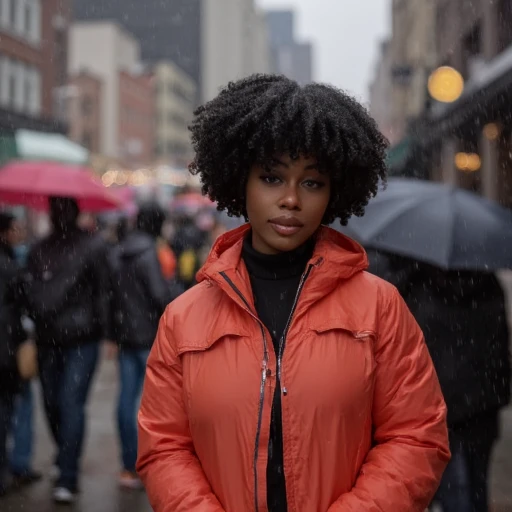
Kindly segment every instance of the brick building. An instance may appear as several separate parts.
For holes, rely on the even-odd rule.
[[[66,0],[0,0],[0,130],[4,133],[24,128],[46,131],[65,131],[65,127],[54,119],[54,99],[66,81],[67,37],[70,15],[70,3]]]
[[[85,71],[69,77],[67,112],[66,113],[69,130],[68,134],[70,139],[80,144],[94,154],[100,153],[102,131],[101,126],[101,116],[103,81],[99,78]]]
[[[120,159],[127,167],[134,168],[152,163],[155,140],[154,100],[153,81],[151,77],[144,75],[135,75],[125,71],[119,71],[119,104],[118,135]]]

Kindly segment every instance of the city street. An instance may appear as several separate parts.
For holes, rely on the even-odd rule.
[[[36,452],[34,467],[44,472],[45,476],[42,482],[0,501],[0,512],[49,512],[65,510],[76,512],[152,512],[143,491],[125,491],[118,488],[116,479],[119,469],[118,447],[114,419],[117,388],[116,367],[114,362],[103,359],[95,383],[89,406],[88,436],[84,450],[83,469],[80,485],[81,491],[76,503],[72,506],[54,505],[51,497],[52,483],[49,475],[53,454],[53,442],[50,437],[41,409],[37,413]],[[37,388],[39,405],[39,388]]]

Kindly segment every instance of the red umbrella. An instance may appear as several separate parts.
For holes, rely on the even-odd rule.
[[[88,168],[51,162],[23,161],[12,161],[0,169],[0,202],[10,204],[21,205],[40,210],[48,210],[48,198],[52,196],[69,197],[76,199],[82,211],[96,212],[118,208],[121,201],[103,185],[100,180],[96,179]]]

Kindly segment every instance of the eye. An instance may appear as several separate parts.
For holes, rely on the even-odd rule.
[[[270,185],[279,183],[280,181],[280,179],[275,176],[267,174],[263,174],[265,175],[260,176],[260,180],[265,183]]]
[[[306,188],[317,189],[323,188],[325,185],[325,183],[319,181],[311,180],[307,180],[303,182],[303,184]]]

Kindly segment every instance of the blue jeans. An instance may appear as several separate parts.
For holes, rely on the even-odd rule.
[[[7,450],[7,439],[11,424],[13,408],[13,402],[14,398],[12,394],[0,391],[0,494],[5,490],[4,487],[6,481],[8,469]]]
[[[119,354],[120,390],[117,413],[118,421],[118,427],[121,446],[123,468],[128,471],[135,472],[137,453],[137,410],[144,379],[147,360],[150,352],[148,349],[141,349],[121,348]]]
[[[58,449],[56,461],[60,474],[56,486],[68,488],[73,491],[77,489],[79,464],[85,432],[85,407],[93,376],[96,368],[99,352],[99,343],[95,342],[81,345],[75,348],[40,347],[38,351],[40,376],[46,413],[50,428]]]
[[[21,390],[15,400],[14,411],[11,431],[13,444],[10,456],[10,468],[12,473],[21,475],[26,474],[32,470],[31,464],[33,439],[33,398],[32,381],[22,383]]]

